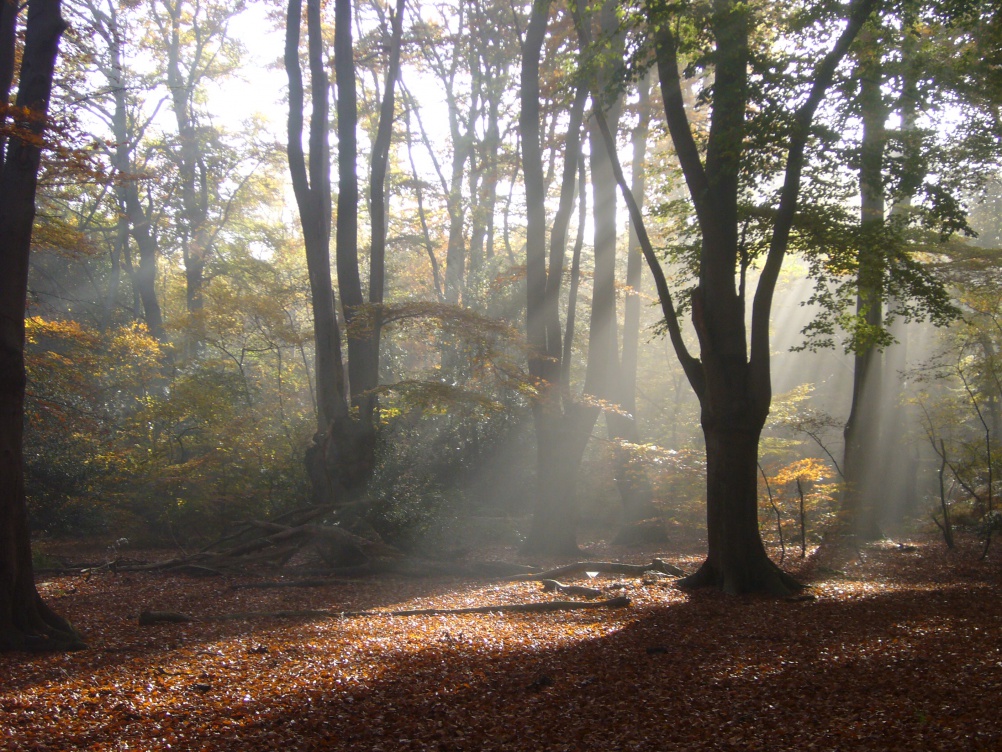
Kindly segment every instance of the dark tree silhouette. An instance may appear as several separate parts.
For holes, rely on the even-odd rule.
[[[83,648],[82,639],[67,621],[53,612],[41,599],[34,584],[24,480],[23,443],[24,400],[26,384],[24,361],[25,326],[24,317],[37,181],[58,43],[65,28],[59,0],[29,0],[24,45],[21,61],[17,99],[12,109],[8,104],[13,83],[18,5],[10,1],[0,4],[0,108],[2,113],[0,151],[0,650],[20,649],[39,650]]]
[[[769,326],[773,295],[794,222],[807,143],[815,113],[833,79],[834,74],[876,3],[872,0],[854,0],[845,27],[827,54],[817,63],[802,99],[794,112],[785,151],[785,171],[764,265],[751,306],[750,342],[746,325],[745,268],[739,228],[742,165],[747,153],[747,116],[750,100],[750,34],[753,10],[745,3],[722,0],[714,2],[702,30],[712,42],[709,57],[714,77],[711,98],[712,111],[705,149],[701,151],[684,106],[680,74],[680,14],[675,6],[651,8],[649,16],[667,124],[692,200],[702,238],[697,285],[692,297],[692,318],[699,344],[699,357],[691,355],[682,337],[679,318],[662,270],[644,231],[641,235],[646,258],[651,266],[672,344],[700,404],[707,459],[707,557],[700,569],[684,581],[690,586],[714,586],[733,593],[765,592],[785,594],[800,586],[768,558],[758,528],[757,464],[759,439],[771,404]],[[639,226],[643,220],[617,164],[617,179],[626,195],[632,221]],[[607,125],[603,127],[608,147],[615,150]]]

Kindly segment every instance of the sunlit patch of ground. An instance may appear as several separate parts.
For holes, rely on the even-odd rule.
[[[86,634],[91,650],[63,655],[0,655],[0,750],[389,750],[1002,749],[1002,641],[999,555],[980,563],[975,544],[951,554],[935,541],[923,541],[912,550],[883,546],[866,548],[842,570],[814,576],[811,600],[792,601],[680,591],[671,583],[603,575],[575,580],[632,599],[630,608],[556,613],[357,617],[308,621],[274,619],[137,626],[141,609],[169,610],[204,616],[238,612],[319,609],[338,611],[461,608],[552,599],[536,583],[407,578],[349,581],[310,589],[233,589],[243,579],[191,579],[154,574],[99,572],[86,576],[43,578],[39,590]],[[598,545],[590,547],[586,558],[643,562],[660,555],[692,571],[700,557]]]

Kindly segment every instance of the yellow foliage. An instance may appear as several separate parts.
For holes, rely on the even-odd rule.
[[[811,457],[794,461],[783,467],[775,473],[771,480],[775,485],[782,485],[794,483],[798,481],[816,483],[831,479],[833,475],[831,468],[821,459]]]

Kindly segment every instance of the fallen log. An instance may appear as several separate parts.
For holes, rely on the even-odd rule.
[[[357,615],[411,616],[420,615],[442,615],[488,613],[532,613],[603,608],[621,608],[630,606],[630,599],[624,595],[600,601],[581,602],[577,601],[545,601],[541,602],[508,604],[452,609],[436,609],[432,608],[389,612],[361,612]]]
[[[620,596],[600,601],[581,602],[577,601],[548,601],[531,603],[497,604],[484,606],[449,609],[430,608],[388,611],[285,610],[269,612],[246,612],[212,615],[197,618],[184,613],[165,611],[143,611],[139,618],[139,626],[147,626],[159,623],[179,623],[266,619],[333,619],[367,617],[392,617],[519,613],[538,613],[603,608],[622,608],[631,605],[628,597]]]
[[[344,579],[324,576],[326,577],[281,581],[269,580],[256,582],[236,583],[230,585],[230,590],[247,589],[299,588],[305,588],[322,587],[326,586],[346,583],[351,581]]]
[[[191,577],[215,577],[224,575],[223,571],[217,568],[194,564],[180,564],[164,570],[172,574],[185,574]]]
[[[573,596],[582,597],[590,599],[601,597],[602,591],[598,589],[584,586],[570,585],[563,584],[556,580],[550,579],[546,579],[541,581],[543,591],[554,591]]]
[[[640,576],[647,571],[655,571],[674,576],[680,576],[684,574],[681,569],[660,558],[654,558],[650,564],[642,564],[638,565],[613,562],[579,562],[540,572],[514,575],[507,578],[512,581],[538,581],[558,578],[565,575],[592,572],[606,574],[620,574]]]

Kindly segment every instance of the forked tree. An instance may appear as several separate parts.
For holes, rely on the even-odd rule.
[[[749,256],[741,230],[741,201],[748,198],[747,161],[753,155],[749,124],[753,87],[752,35],[762,21],[758,6],[732,0],[715,0],[697,9],[692,2],[651,2],[645,9],[655,54],[667,124],[690,195],[701,236],[697,284],[691,296],[692,319],[699,347],[699,356],[691,354],[682,336],[679,315],[662,269],[645,232],[641,232],[645,255],[653,272],[670,339],[689,382],[699,401],[706,448],[708,552],[700,569],[684,581],[689,586],[714,586],[733,593],[765,592],[785,594],[800,586],[768,558],[758,529],[757,446],[772,402],[769,325],[774,291],[794,226],[806,148],[815,114],[849,48],[876,5],[876,0],[853,0],[826,54],[821,53],[808,78],[789,99],[796,104],[786,120],[780,193],[772,211],[761,274],[751,302],[751,324],[747,326],[746,284]],[[695,135],[684,104],[680,70],[683,54],[704,55],[701,61],[712,74],[713,82],[707,93],[711,112],[704,144]],[[617,178],[626,197],[632,220],[639,226],[643,220],[617,164]],[[613,150],[612,137],[605,127],[606,143]],[[697,49],[702,40],[710,40],[705,49]]]
[[[357,104],[351,0],[335,1],[334,64],[336,89],[338,189],[335,235],[336,283],[347,328],[347,369],[343,358],[341,329],[338,323],[330,263],[332,201],[331,197],[329,129],[329,94],[319,0],[306,1],[307,49],[312,101],[307,154],[302,143],[305,91],[299,55],[303,0],[290,0],[288,8],[285,65],[289,78],[288,161],[303,230],[315,328],[318,431],[306,457],[316,501],[344,503],[363,495],[374,471],[378,420],[375,389],[378,385],[381,314],[385,282],[386,210],[384,189],[392,132],[396,80],[399,76],[404,0],[398,0],[393,18],[384,91],[375,141],[372,145],[370,193],[371,236],[368,292],[363,294],[358,245]]]

